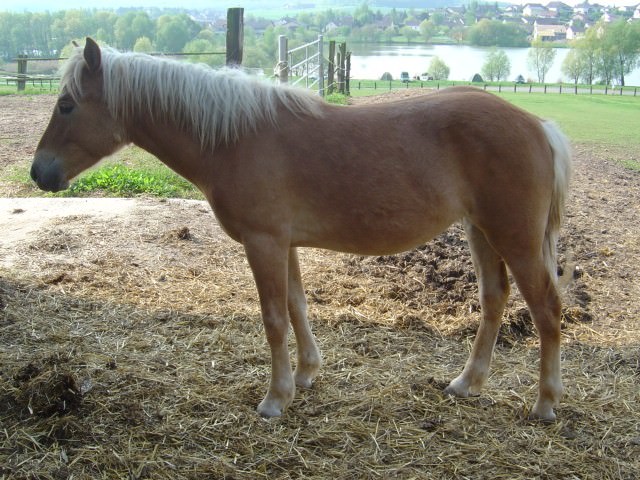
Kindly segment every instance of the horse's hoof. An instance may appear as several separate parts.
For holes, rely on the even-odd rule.
[[[278,407],[274,405],[270,402],[263,400],[256,409],[259,415],[265,418],[270,418],[279,417],[283,414],[283,409]]]
[[[307,389],[309,389],[313,386],[313,382],[314,378],[311,376],[303,374],[298,374],[297,371],[294,375],[295,381],[296,386]]]
[[[468,398],[471,394],[468,388],[464,385],[454,379],[444,390],[444,394],[448,395],[461,398]]]
[[[528,420],[537,421],[544,423],[554,423],[557,417],[552,407],[544,408],[539,407],[536,403],[528,416]]]

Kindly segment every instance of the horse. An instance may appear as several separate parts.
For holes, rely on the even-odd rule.
[[[106,156],[131,143],[145,149],[202,191],[224,231],[243,246],[257,287],[263,324],[271,356],[271,376],[267,391],[257,410],[264,417],[280,416],[291,403],[297,387],[310,388],[321,367],[321,355],[310,328],[297,251],[298,247],[314,247],[365,255],[384,255],[404,251],[426,242],[455,222],[463,223],[478,280],[482,321],[462,372],[444,389],[446,394],[462,397],[478,395],[487,378],[501,319],[510,290],[507,266],[527,304],[540,338],[539,392],[528,416],[552,422],[563,390],[560,368],[560,300],[557,284],[556,244],[563,217],[571,171],[571,150],[567,139],[554,123],[540,119],[491,94],[472,87],[448,88],[440,92],[388,103],[347,107],[329,104],[311,92],[258,80],[237,69],[219,69],[102,48],[88,37],[84,46],[76,48],[61,70],[61,90],[49,123],[34,154],[30,175],[41,189],[54,192],[67,188],[74,177]],[[293,372],[287,344],[290,323],[296,339],[296,364]]]

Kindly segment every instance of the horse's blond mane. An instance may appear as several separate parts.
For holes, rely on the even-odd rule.
[[[156,119],[170,118],[182,128],[191,130],[201,143],[202,148],[212,148],[219,144],[233,142],[245,133],[255,130],[259,124],[266,122],[276,125],[278,108],[283,107],[296,114],[317,116],[321,114],[321,99],[307,90],[271,85],[236,69],[225,68],[214,70],[202,65],[193,64],[136,53],[121,53],[108,48],[102,48],[101,52],[104,86],[103,97],[114,118],[125,121],[135,114],[145,113]],[[82,97],[81,78],[85,65],[82,49],[77,47],[63,68],[61,84],[78,102]]]

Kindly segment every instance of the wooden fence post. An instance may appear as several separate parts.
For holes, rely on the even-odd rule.
[[[345,69],[346,67],[345,77],[346,81],[345,82],[345,94],[349,96],[350,94],[350,85],[351,63],[351,52],[347,52],[346,55],[346,64]],[[345,44],[345,50],[346,48],[346,42]]]
[[[346,42],[344,42],[339,44],[338,63],[338,91],[342,94],[346,94],[345,85],[346,70],[345,66],[346,62]]]
[[[328,93],[331,94],[334,92],[335,88],[335,40],[331,40],[329,43],[328,64],[327,81]]]
[[[227,26],[226,49],[226,63],[228,66],[241,65],[243,57],[243,45],[244,31],[243,18],[244,8],[229,8],[227,12]]]
[[[18,62],[17,89],[19,91],[24,91],[26,85],[27,63],[27,57],[26,53],[18,55],[18,59],[17,64]]]

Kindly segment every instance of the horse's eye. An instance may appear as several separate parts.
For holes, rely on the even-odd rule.
[[[60,114],[64,115],[68,115],[69,114],[73,111],[74,107],[73,103],[67,102],[59,102],[58,106]]]

